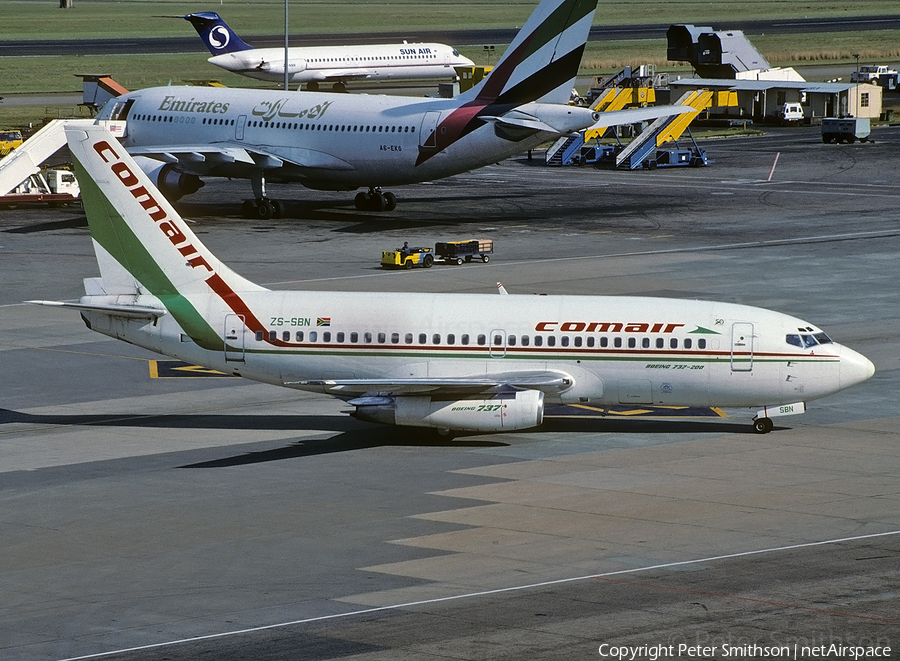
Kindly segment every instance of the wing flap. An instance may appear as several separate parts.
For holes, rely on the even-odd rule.
[[[143,156],[167,163],[183,163],[188,171],[195,171],[199,166],[213,167],[224,164],[241,164],[254,168],[277,169],[287,164],[297,167],[322,170],[349,171],[357,169],[351,163],[322,151],[297,147],[274,148],[270,150],[254,147],[211,143],[202,145],[180,145],[177,151],[170,148],[160,148],[151,146],[128,149],[131,156]]]

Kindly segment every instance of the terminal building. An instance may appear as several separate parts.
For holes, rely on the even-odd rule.
[[[803,107],[805,122],[816,123],[824,117],[855,117],[877,119],[882,115],[882,89],[879,85],[847,82],[807,82],[793,69],[772,68],[741,31],[715,31],[710,28],[691,25],[672,25],[667,32],[667,60],[690,62],[698,77],[669,78],[672,99],[678,98],[685,92],[704,89],[716,92],[733,92],[737,100],[735,105],[709,108],[709,116],[752,120],[756,122],[778,122],[785,104],[799,104]]]

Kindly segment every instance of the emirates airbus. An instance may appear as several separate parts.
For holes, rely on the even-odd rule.
[[[147,88],[110,100],[97,117],[120,137],[125,147],[170,199],[198,190],[204,176],[250,179],[254,196],[243,204],[247,217],[267,218],[280,215],[283,205],[267,196],[267,181],[300,183],[308,188],[333,191],[359,191],[354,200],[359,210],[385,211],[395,208],[396,196],[382,187],[418,183],[446,177],[504,160],[568,133],[594,126],[635,122],[694,110],[685,106],[662,106],[601,113],[568,104],[596,6],[596,0],[542,0],[490,74],[476,86],[453,99],[173,86]]]
[[[292,47],[288,49],[287,68],[289,83],[305,84],[307,90],[316,91],[321,83],[333,83],[333,91],[345,91],[347,82],[357,80],[383,80],[454,79],[458,77],[455,67],[472,67],[475,63],[460,54],[455,48],[439,43],[404,43],[399,44],[330,46],[324,47]],[[208,61],[216,66],[241,75],[264,81],[283,82],[285,70],[285,48],[255,48],[243,41],[216,12],[207,11],[180,16],[192,24],[212,55]]]
[[[866,357],[833,341],[818,325],[786,314],[732,303],[640,297],[273,291],[248,281],[221,263],[203,244],[127,152],[103,126],[86,122],[66,129],[101,276],[85,280],[86,295],[77,302],[30,301],[79,310],[88,328],[159,353],[237,376],[294,389],[329,394],[346,401],[360,420],[433,429],[448,435],[458,431],[499,432],[540,426],[545,404],[701,406],[755,407],[755,431],[770,432],[773,417],[804,412],[807,401],[830,395],[871,378],[875,367]]]

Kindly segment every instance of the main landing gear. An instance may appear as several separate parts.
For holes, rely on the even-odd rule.
[[[279,218],[283,216],[284,210],[284,204],[279,200],[272,200],[268,198],[262,198],[260,199],[249,199],[244,201],[242,207],[242,211],[245,218],[252,219],[264,219]]]
[[[371,187],[368,192],[361,192],[356,195],[355,200],[355,206],[357,210],[364,211],[391,211],[395,209],[397,201],[395,195],[391,192],[383,192],[379,189],[375,187]]]
[[[255,198],[245,200],[242,206],[242,211],[245,218],[267,220],[273,218],[279,218],[283,216],[284,212],[284,206],[281,201],[268,198],[266,194],[266,182],[265,173],[262,169],[252,175],[250,179],[251,185]]]

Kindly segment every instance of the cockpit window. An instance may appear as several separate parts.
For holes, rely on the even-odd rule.
[[[824,333],[818,333],[814,334],[786,334],[786,341],[788,344],[802,348],[807,348],[823,344],[831,344],[832,340]]]

